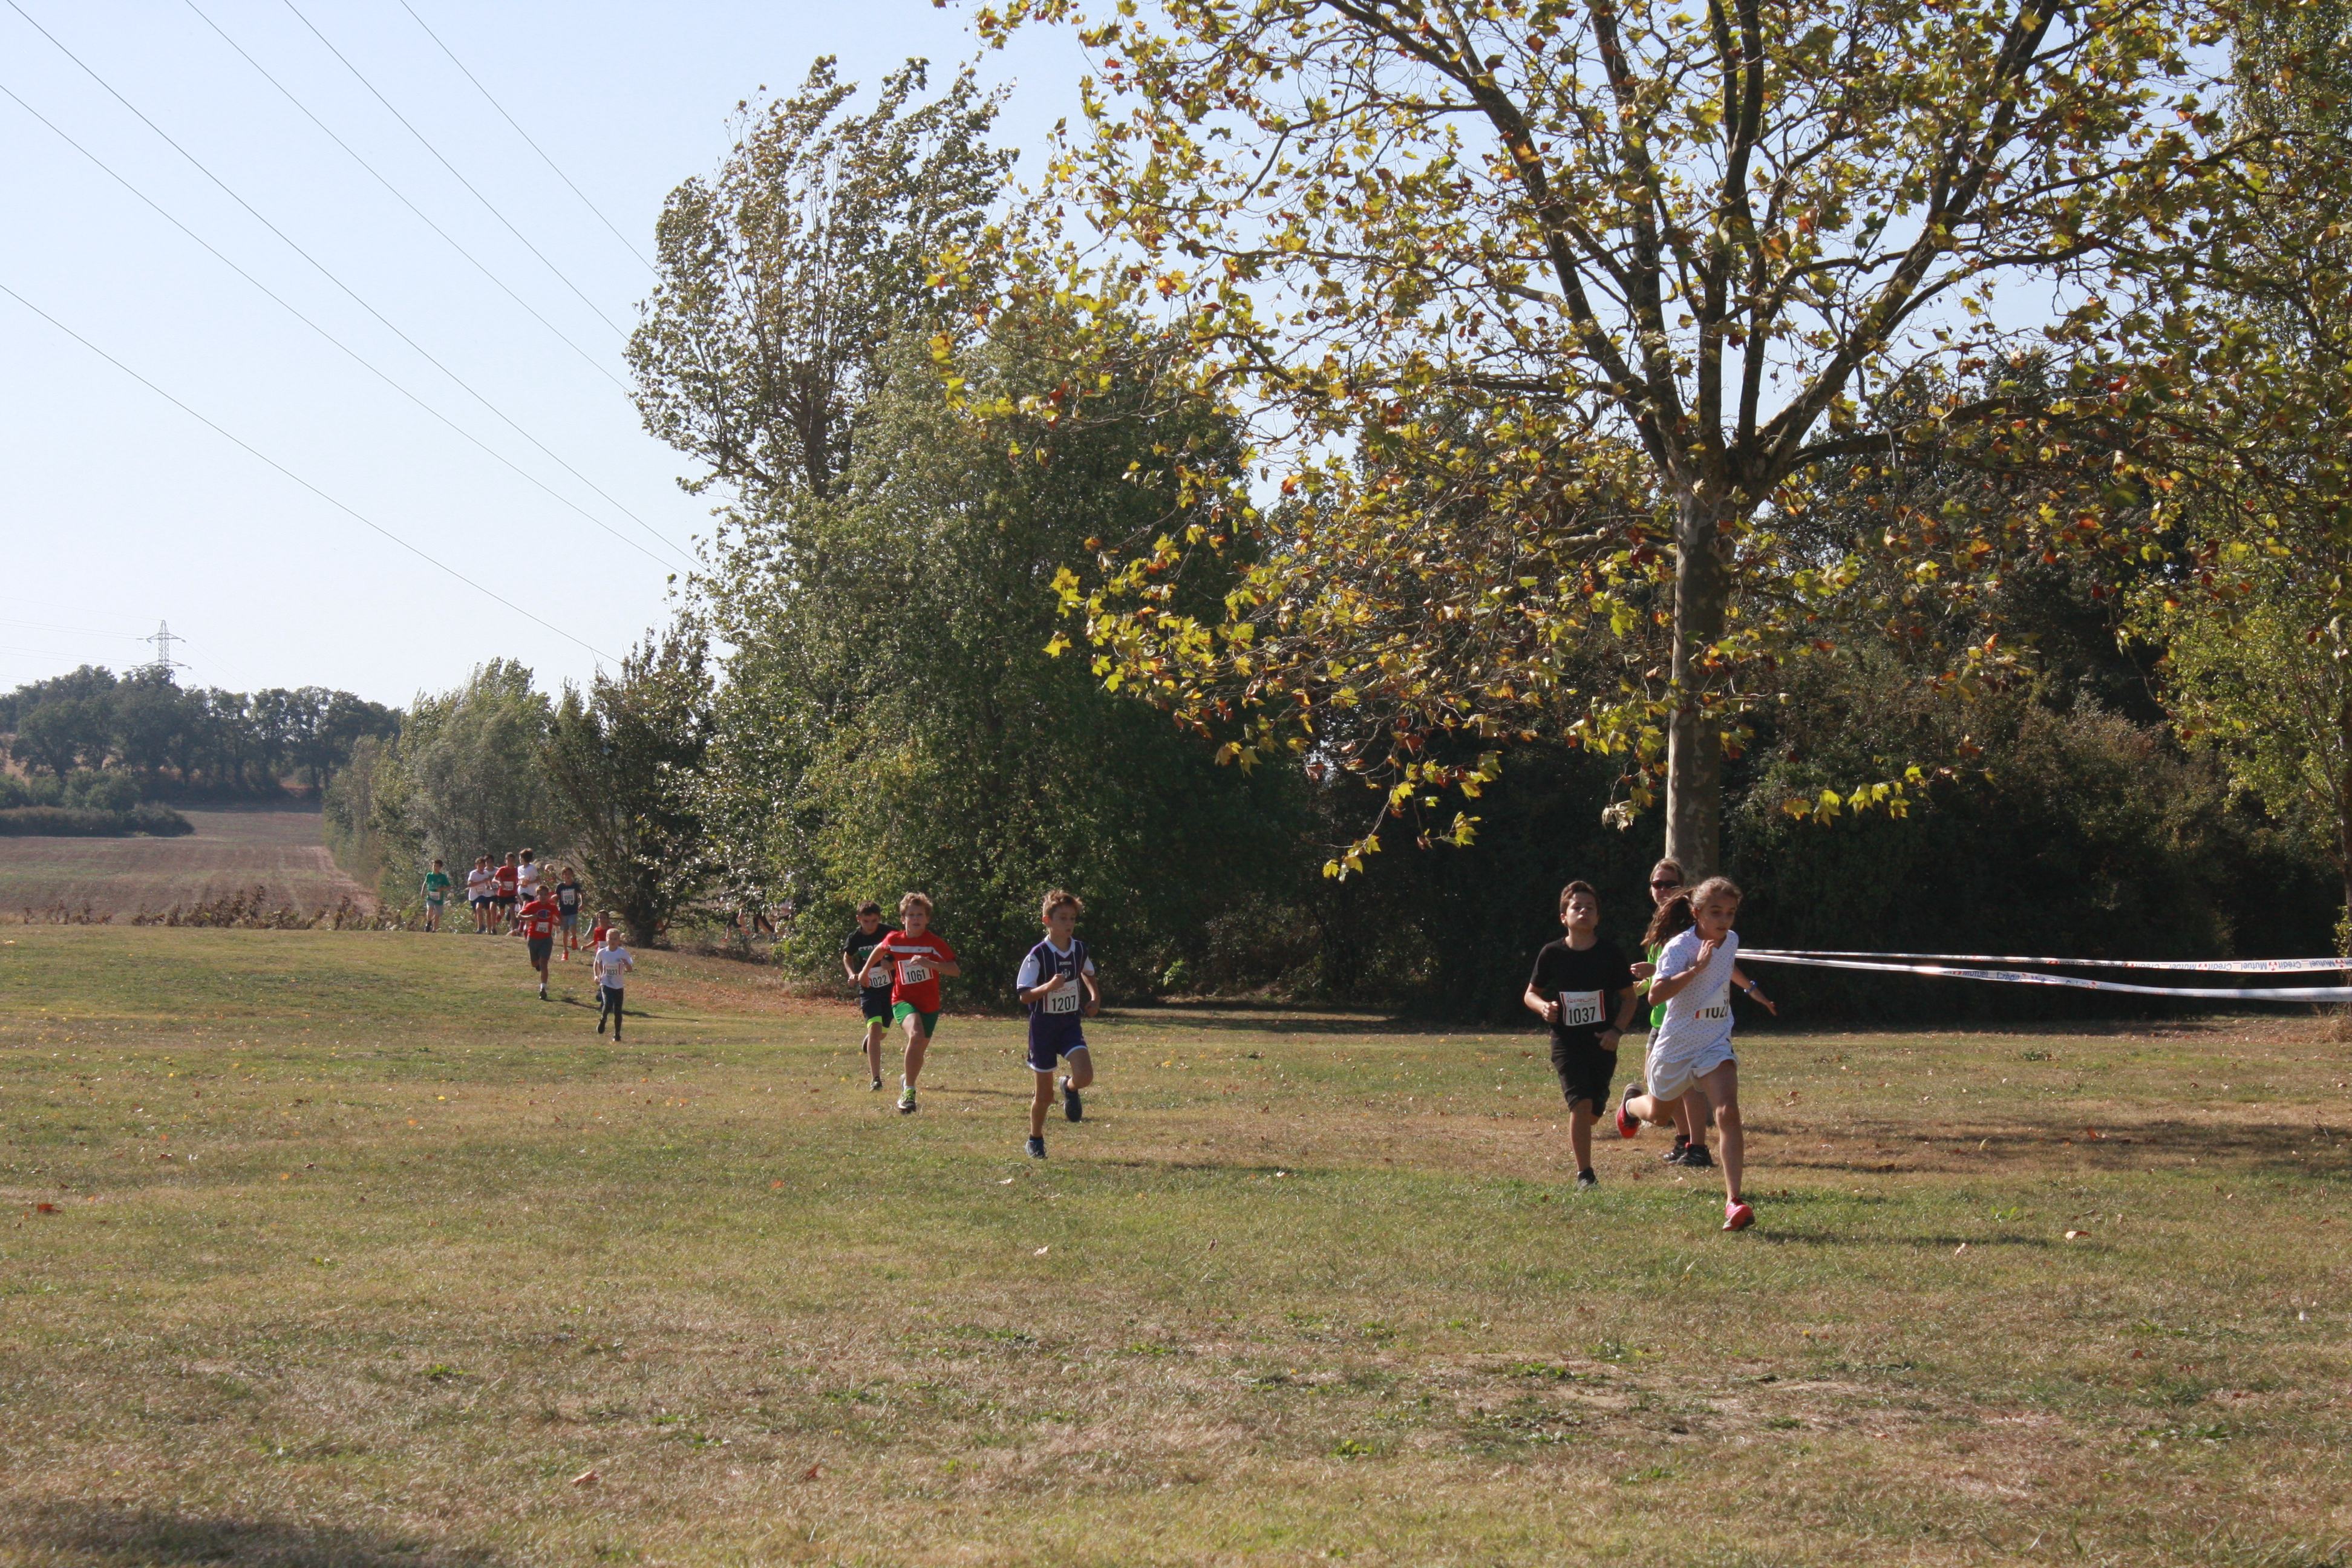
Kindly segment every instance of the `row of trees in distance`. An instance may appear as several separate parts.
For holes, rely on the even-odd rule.
[[[0,696],[0,727],[9,760],[28,774],[47,774],[62,784],[79,770],[123,775],[148,796],[276,795],[289,778],[320,789],[361,739],[396,733],[398,711],[347,692],[314,687],[239,693],[211,688],[182,689],[167,668],[145,667],[119,675],[100,667],[84,666],[68,674],[21,686]]]

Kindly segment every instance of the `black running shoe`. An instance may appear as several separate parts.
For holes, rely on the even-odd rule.
[[[1688,1147],[1688,1139],[1678,1133],[1674,1139],[1672,1148],[1661,1157],[1663,1163],[1671,1165],[1679,1165],[1685,1163]]]
[[[1582,1191],[1597,1189],[1600,1184],[1594,1172],[1589,1169],[1579,1171],[1575,1178],[1576,1190]]]
[[[1071,1122],[1081,1121],[1083,1115],[1083,1101],[1080,1092],[1066,1077],[1062,1081],[1066,1119]]]
[[[1026,1140],[1026,1152],[1032,1159],[1043,1160],[1046,1157],[1045,1143],[1042,1136],[1032,1136]]]
[[[1715,1168],[1715,1163],[1706,1145],[1695,1143],[1686,1150],[1682,1164],[1687,1169],[1700,1170]]]

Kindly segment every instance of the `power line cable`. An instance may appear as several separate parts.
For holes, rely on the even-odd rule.
[[[450,60],[532,150],[629,252],[632,257],[659,276],[658,269],[590,198],[578,186],[502,105],[406,0],[399,0],[402,6]]]
[[[572,642],[607,662],[619,663],[614,657],[486,587],[331,495],[163,388],[37,304],[5,281],[0,281],[0,290],[109,363],[278,473],[414,555],[513,613]]]
[[[0,616],[0,625],[28,626],[64,631],[70,633],[124,640],[144,641],[148,639],[137,634],[104,631],[94,628],[15,617]]]
[[[531,242],[402,113],[310,20],[290,0],[282,0],[286,5],[320,42],[471,195],[616,334],[626,336],[626,331],[604,314],[600,307]]]
[[[5,2],[103,89],[229,197],[342,292],[508,426],[674,553],[684,554],[665,536],[514,420],[369,302],[248,202],[31,16],[16,0]]]
[[[561,504],[662,567],[669,565],[635,541],[550,486],[441,412],[260,280],[141,190],[2,82],[0,94],[6,96],[119,184],[287,312],[413,404]],[[683,561],[686,557],[673,549],[672,553]]]
[[[590,365],[626,394],[628,387],[607,366],[572,339],[462,245],[343,139],[207,14],[192,0],[184,0],[189,8],[279,93],[397,200],[485,277]]]

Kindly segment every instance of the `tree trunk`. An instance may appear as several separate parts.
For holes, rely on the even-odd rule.
[[[2352,690],[2339,696],[2337,779],[2336,789],[2339,861],[2344,872],[2346,901],[2345,911],[2337,925],[2337,956],[2352,957]]]
[[[1719,723],[1699,713],[1699,690],[1707,677],[1699,664],[1706,650],[1723,636],[1731,579],[1722,541],[1723,505],[1709,494],[1686,493],[1679,505],[1672,672],[1678,700],[1669,725],[1665,810],[1665,852],[1694,880],[1716,874],[1720,866],[1721,775],[1722,752]]]

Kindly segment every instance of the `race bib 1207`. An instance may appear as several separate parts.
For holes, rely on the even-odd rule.
[[[1563,992],[1559,994],[1560,1023],[1563,1027],[1589,1026],[1601,1023],[1602,1016],[1602,994],[1598,991]]]
[[[1045,1011],[1050,1015],[1067,1015],[1080,1011],[1082,1005],[1082,988],[1075,983],[1049,994],[1045,999]]]

